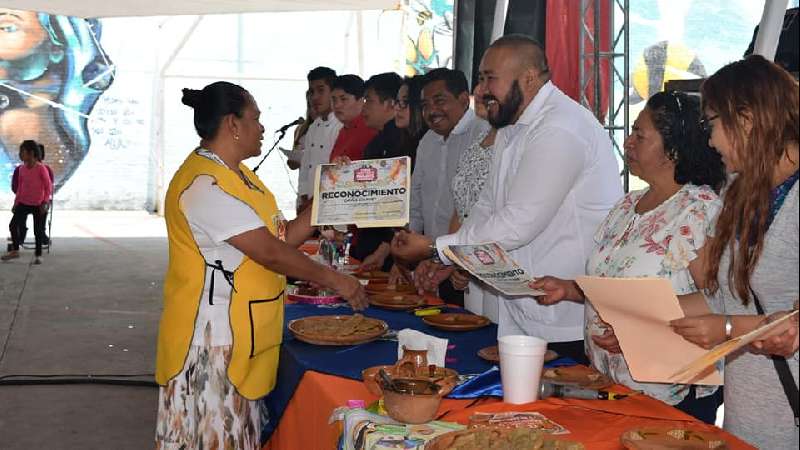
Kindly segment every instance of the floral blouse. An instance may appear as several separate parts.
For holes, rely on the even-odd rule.
[[[457,170],[451,182],[451,188],[456,212],[461,223],[468,216],[472,208],[477,201],[487,179],[492,166],[494,153],[493,146],[485,148],[480,145],[489,133],[490,128],[478,135],[476,141],[466,150],[461,155],[457,166]]]
[[[675,194],[656,208],[642,214],[637,214],[634,208],[648,189],[628,193],[610,212],[595,234],[595,247],[587,263],[587,274],[594,276],[617,277],[659,277],[669,279],[677,296],[698,291],[689,270],[689,265],[705,243],[707,228],[715,219],[722,205],[720,200],[710,187],[686,184]],[[605,328],[588,300],[585,306],[584,330],[586,351],[595,367],[603,373],[607,374],[616,382],[644,392],[653,397],[672,405],[678,404],[686,397],[689,386],[654,383],[639,383],[633,380],[623,356],[619,354],[611,354],[596,345],[590,336],[604,334]],[[697,386],[696,390],[698,398],[712,394],[717,388],[712,386]]]

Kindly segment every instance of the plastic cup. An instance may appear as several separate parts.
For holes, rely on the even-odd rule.
[[[511,404],[521,404],[528,403],[538,400],[541,375],[547,346],[547,342],[537,337],[521,335],[511,335],[498,338],[500,362],[501,380],[504,396],[504,402]]]

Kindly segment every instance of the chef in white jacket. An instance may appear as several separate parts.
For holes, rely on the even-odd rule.
[[[456,233],[441,236],[434,241],[418,234],[399,232],[391,245],[396,258],[407,261],[418,261],[430,258],[444,265],[429,273],[433,282],[446,278],[453,267],[442,251],[447,245],[498,242],[532,276],[548,274],[571,277],[584,274],[586,261],[593,247],[593,234],[610,209],[623,195],[618,165],[608,133],[590,112],[567,96],[552,84],[544,50],[536,41],[522,35],[508,35],[496,40],[485,53],[480,66],[481,90],[485,93],[482,99],[488,110],[490,123],[498,129],[493,167],[481,196],[469,216]],[[561,354],[586,362],[583,346],[583,305],[576,302],[563,302],[550,306],[541,305],[532,297],[506,297],[484,286],[484,295],[497,296],[499,301],[499,335],[523,334],[541,337],[550,343],[550,348]]]

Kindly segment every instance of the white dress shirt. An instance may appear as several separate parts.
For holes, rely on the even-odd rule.
[[[454,207],[451,189],[451,181],[455,174],[461,154],[476,140],[478,135],[490,126],[487,122],[477,117],[472,110],[468,109],[451,132],[447,139],[431,130],[426,133],[418,144],[415,167],[412,176],[412,185],[410,215],[410,228],[414,231],[433,238],[447,234]]]
[[[313,198],[314,182],[316,167],[320,164],[325,164],[329,163],[330,155],[332,149],[340,131],[343,125],[335,116],[332,111],[324,118],[320,117],[314,120],[307,132],[304,138],[304,145],[298,180],[298,196],[306,195]]]
[[[448,245],[497,241],[529,273],[535,276],[552,275],[561,278],[573,279],[585,273],[585,264],[593,248],[593,236],[598,226],[623,194],[618,166],[608,134],[591,113],[548,82],[543,86],[515,124],[500,129],[496,138],[494,164],[481,196],[457,233],[439,237],[436,242],[442,260],[449,263],[441,251]],[[507,297],[486,289],[486,295],[499,295],[499,335],[524,334],[540,337],[551,342],[577,341],[583,338],[583,304],[565,301],[552,306],[539,305],[532,297]]]

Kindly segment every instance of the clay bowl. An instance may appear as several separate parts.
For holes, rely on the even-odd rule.
[[[409,424],[419,424],[426,423],[435,418],[437,412],[443,396],[443,386],[437,391],[432,390],[432,384],[426,380],[420,380],[396,378],[393,383],[403,392],[397,392],[386,389],[384,393],[384,405],[389,416],[398,421]]]
[[[436,367],[434,377],[429,377],[429,368],[420,368],[416,375],[413,379],[425,380],[436,383],[442,387],[443,396],[448,395],[456,385],[458,381],[458,372],[450,368]],[[384,365],[367,368],[362,371],[362,379],[367,388],[373,395],[382,396],[384,393],[378,381],[378,373],[382,367],[386,371],[390,378],[394,379],[397,375],[395,366],[389,365]]]
[[[365,287],[365,290],[370,294],[383,294],[387,295],[406,294],[416,294],[417,290],[414,285],[408,284],[384,284],[370,284]]]

